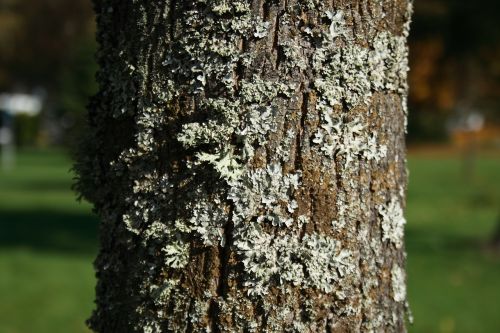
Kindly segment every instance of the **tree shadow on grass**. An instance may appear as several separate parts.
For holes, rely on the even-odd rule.
[[[44,210],[29,210],[25,211],[0,211],[0,248],[27,248],[31,250],[55,252],[66,254],[75,254],[94,255],[97,251],[97,236],[98,222],[97,218],[89,213],[78,213]]]
[[[27,192],[35,192],[43,193],[47,191],[71,191],[71,184],[68,184],[68,179],[31,179],[28,181],[19,181],[14,184],[10,185],[9,188],[17,190],[23,190]],[[2,212],[0,212],[1,217]]]
[[[463,251],[476,251],[480,250],[485,240],[470,235],[458,234],[460,233],[437,231],[432,229],[418,228],[407,228],[405,234],[406,249],[410,252],[427,253],[431,255],[438,252],[443,253],[455,253]]]

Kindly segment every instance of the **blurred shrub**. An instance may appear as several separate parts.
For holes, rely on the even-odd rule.
[[[425,111],[411,112],[411,109],[409,113],[407,142],[410,143],[442,142],[448,141],[448,133],[445,125],[448,116],[447,113],[441,112],[435,112]]]
[[[14,117],[14,138],[16,145],[24,147],[29,146],[33,146],[38,144],[40,124],[40,115],[35,116],[24,114],[19,114]]]
[[[59,120],[61,131],[62,129],[61,138],[62,143],[71,145],[80,134],[84,126],[86,115],[86,109],[89,99],[97,90],[97,84],[95,80],[95,74],[97,70],[97,66],[94,55],[96,48],[96,44],[93,38],[86,38],[77,43],[68,58],[68,65],[63,68],[59,77],[57,99],[56,116]]]

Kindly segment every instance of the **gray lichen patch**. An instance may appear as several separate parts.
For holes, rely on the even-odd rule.
[[[326,113],[323,116],[324,122],[318,130],[315,135],[313,142],[322,146],[320,150],[327,156],[331,158],[342,155],[345,159],[345,165],[348,166],[354,160],[361,158],[378,161],[384,158],[387,152],[387,146],[377,143],[377,133],[373,132],[369,133],[361,123],[359,119],[354,119],[353,121],[347,122],[341,119],[334,122],[330,114]]]
[[[406,275],[404,270],[398,265],[394,265],[391,270],[391,277],[393,297],[396,302],[406,302]]]
[[[234,226],[233,234],[236,253],[240,255],[245,268],[245,285],[248,289],[248,295],[266,295],[270,286],[288,283],[303,288],[316,288],[325,292],[330,292],[340,289],[335,287],[335,283],[339,282],[346,273],[353,269],[351,265],[349,252],[342,249],[339,241],[320,235],[306,235],[302,238],[295,236],[289,236],[285,229],[276,236],[267,231],[266,224],[278,227],[291,228],[294,224],[300,227],[308,222],[306,216],[299,216],[296,220],[290,215],[297,208],[296,203],[292,198],[294,192],[300,185],[300,174],[282,174],[280,165],[271,165],[264,169],[259,169],[249,172],[231,185],[228,198],[234,202],[233,219]],[[254,220],[248,219],[258,217]]]
[[[238,251],[243,257],[242,261],[245,266],[247,277],[244,284],[248,289],[247,294],[252,295],[264,295],[268,293],[268,288],[273,285],[281,285],[286,283],[303,288],[315,288],[326,293],[342,291],[342,279],[347,274],[352,273],[353,267],[349,251],[342,249],[338,241],[321,235],[307,235],[301,240],[297,237],[283,235],[277,238],[256,228],[245,231],[246,238],[235,242]]]
[[[291,197],[300,184],[300,173],[283,175],[280,165],[273,164],[264,169],[258,169],[253,171],[249,171],[238,180],[232,183],[228,193],[228,199],[232,201],[234,205],[233,212],[233,221],[237,227],[257,215],[257,223],[265,222],[270,223],[275,226],[290,226],[292,220],[289,214],[294,205]]]
[[[165,263],[168,267],[175,268],[182,268],[186,266],[188,262],[189,256],[189,245],[180,241],[176,242],[175,241],[163,247],[162,251],[165,257]]]
[[[186,232],[196,232],[205,246],[217,246],[218,243],[223,246],[225,241],[224,234],[224,222],[227,218],[227,212],[223,209],[224,205],[217,196],[210,200],[205,198],[201,198],[190,207],[191,211],[191,216],[187,222],[181,222],[177,224],[187,226]]]
[[[387,205],[379,206],[378,208],[378,212],[382,218],[381,224],[382,232],[382,241],[388,241],[395,245],[397,248],[401,248],[403,245],[404,232],[404,228],[406,221],[403,214],[403,210],[398,200],[393,198]]]
[[[327,15],[331,22],[328,33],[323,38],[322,46],[314,51],[312,66],[317,74],[313,83],[319,94],[316,108],[322,112],[323,124],[317,133],[314,142],[321,145],[320,150],[324,152],[327,157],[333,158],[337,153],[346,155],[346,160],[350,161],[360,156],[359,151],[366,151],[365,158],[378,160],[385,157],[385,146],[376,143],[376,133],[366,143],[353,140],[353,135],[360,137],[367,137],[358,133],[364,126],[356,122],[345,124],[340,121],[332,121],[332,109],[336,106],[346,105],[351,109],[362,104],[368,104],[374,91],[397,92],[403,96],[402,102],[406,111],[407,76],[408,66],[407,57],[408,53],[405,36],[394,36],[387,32],[378,33],[368,48],[348,41],[353,38],[349,34],[341,11],[335,13],[328,11]],[[347,149],[337,149],[340,141],[347,141]]]

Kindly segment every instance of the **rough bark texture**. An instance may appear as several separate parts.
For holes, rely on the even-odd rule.
[[[209,0],[157,0],[141,1],[95,0],[98,24],[100,91],[89,107],[89,131],[76,166],[79,176],[78,189],[94,206],[101,219],[101,249],[95,263],[98,279],[96,309],[88,324],[97,332],[404,332],[406,304],[403,233],[406,180],[404,135],[406,115],[407,36],[411,6],[410,0]]]

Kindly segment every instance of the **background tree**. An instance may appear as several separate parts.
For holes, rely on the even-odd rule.
[[[462,1],[438,0],[421,0],[415,5],[414,22],[410,42],[410,62],[412,70],[409,77],[410,87],[409,105],[411,109],[407,139],[409,144],[418,143],[444,142],[449,139],[450,120],[455,123],[469,114],[479,112],[485,117],[487,127],[494,127],[497,133],[500,120],[498,109],[500,105],[500,71],[497,60],[500,54],[500,22],[497,14],[500,8],[500,3],[494,0]]]
[[[84,197],[93,202],[101,221],[101,249],[95,264],[98,278],[97,307],[89,323],[96,332],[403,332],[406,303],[403,234],[403,211],[406,182],[404,137],[406,113],[407,34],[411,8],[409,0],[338,1],[298,0],[176,1],[161,0],[142,2],[104,0],[95,2],[98,26],[99,91],[89,110],[90,128],[76,166],[80,176],[77,186]]]
[[[79,131],[85,117],[88,98],[96,91],[95,77],[96,67],[93,57],[96,46],[94,41],[95,29],[92,7],[88,0],[75,0],[70,2],[62,0],[5,0],[0,3],[0,92],[19,93],[28,93],[43,92],[44,100],[44,109],[39,117],[16,117],[16,144],[23,146],[44,143],[66,145],[74,133]]]

